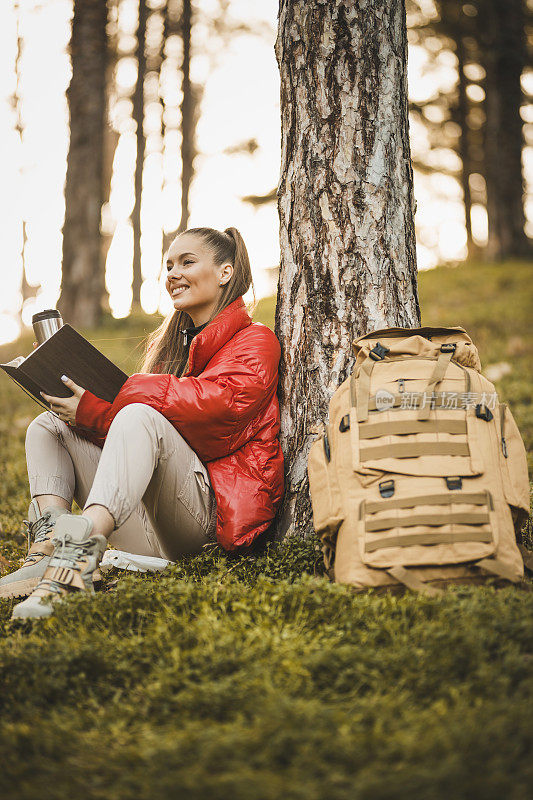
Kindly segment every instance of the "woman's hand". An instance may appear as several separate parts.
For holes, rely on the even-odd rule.
[[[61,420],[65,422],[69,425],[75,424],[76,416],[76,411],[85,389],[76,384],[66,376],[62,375],[61,378],[65,385],[74,392],[73,396],[65,398],[50,396],[40,391],[40,395],[51,404],[51,410],[58,414]]]

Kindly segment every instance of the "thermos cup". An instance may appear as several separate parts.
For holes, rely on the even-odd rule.
[[[58,330],[63,326],[63,320],[60,313],[57,309],[48,309],[32,315],[32,324],[38,345],[40,345],[54,334]]]

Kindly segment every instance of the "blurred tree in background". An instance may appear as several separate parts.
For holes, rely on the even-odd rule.
[[[133,117],[136,127],[136,156],[134,182],[135,196],[134,205],[131,218],[133,231],[133,264],[132,301],[134,307],[140,307],[140,295],[142,283],[141,260],[141,208],[143,173],[145,150],[144,116],[145,108],[144,96],[147,65],[146,50],[146,32],[148,12],[147,0],[139,0],[136,42],[137,75],[133,100]]]
[[[198,144],[196,130],[201,117],[205,80],[192,79],[191,65],[198,54],[205,62],[202,75],[213,75],[235,36],[244,32],[266,39],[274,37],[270,24],[235,18],[231,0],[106,0],[74,0],[70,49],[72,75],[67,94],[70,122],[70,142],[65,190],[66,209],[63,230],[62,286],[59,304],[75,325],[94,325],[103,310],[109,310],[109,263],[116,263],[116,251],[129,254],[129,236],[133,245],[129,262],[120,265],[132,277],[124,285],[122,314],[130,293],[132,307],[138,309],[149,287],[153,294],[158,280],[154,267],[158,246],[162,254],[174,236],[188,226]],[[463,204],[468,258],[492,260],[532,257],[532,246],[525,229],[524,144],[532,141],[531,70],[533,47],[533,0],[406,0],[408,40],[416,62],[421,50],[426,55],[421,77],[428,78],[425,94],[412,92],[409,103],[415,186],[420,195]],[[13,99],[14,127],[22,144],[24,140],[24,28],[18,29],[19,3],[15,3],[17,20]],[[22,208],[22,268],[21,291],[23,305],[39,294],[35,267],[28,280],[26,236],[28,225]],[[219,149],[224,155],[261,153],[257,139],[246,135]],[[438,222],[429,233],[429,245],[424,240],[423,205],[417,223],[422,267],[440,232]],[[165,218],[159,231],[152,230],[145,211],[157,195],[164,196]],[[255,208],[277,202],[274,170],[270,190],[253,192],[241,197]],[[119,218],[112,212],[113,194],[131,182],[131,204]],[[141,245],[143,238],[152,241],[149,260]],[[25,15],[38,13],[39,4],[25,8]],[[136,149],[131,159],[128,149],[134,135]],[[228,93],[240,92],[239,85],[227,87]],[[441,80],[444,71],[456,78]],[[154,235],[162,240],[153,247]],[[120,247],[112,243],[122,236]]]
[[[461,181],[469,255],[494,260],[532,256],[531,241],[525,234],[524,188],[522,160],[524,141],[521,107],[526,99],[521,84],[521,76],[531,61],[533,42],[531,34],[532,12],[524,0],[472,0],[466,3],[461,0],[435,0],[436,15],[427,15],[428,4],[422,0],[408,0],[410,42],[425,46],[435,62],[442,51],[449,50],[456,55],[457,83],[451,92],[435,95],[423,103],[411,102],[411,111],[427,128],[430,140],[429,160],[415,163],[415,168],[425,172],[438,171],[438,165],[431,161],[431,153],[445,147],[452,149],[460,159],[461,169],[451,173]],[[485,249],[475,245],[472,234],[472,202],[485,207],[488,220],[488,240]]]
[[[487,208],[489,223],[489,233],[487,255],[494,260],[532,255],[531,244],[524,233],[525,217],[523,201],[523,176],[522,169],[523,123],[520,112],[523,99],[521,84],[521,75],[528,62],[526,54],[524,0],[478,0],[474,6],[477,12],[480,61],[485,71],[485,107],[486,121],[484,162],[487,191]]]
[[[70,141],[65,192],[66,208],[63,237],[62,289],[58,307],[67,310],[69,319],[79,326],[96,326],[105,305],[104,265],[113,234],[100,223],[104,203],[109,202],[114,172],[114,159],[120,136],[112,119],[114,107],[127,99],[136,137],[136,154],[133,180],[134,200],[130,216],[133,238],[132,307],[140,308],[143,277],[141,259],[143,184],[147,157],[155,150],[163,153],[167,135],[179,134],[180,164],[175,166],[180,178],[180,191],[176,198],[179,209],[179,223],[175,230],[163,233],[162,252],[178,232],[186,229],[189,221],[189,194],[194,175],[194,160],[197,154],[195,130],[199,120],[203,87],[192,81],[190,72],[192,39],[196,20],[202,23],[211,39],[216,38],[223,49],[233,34],[245,32],[261,36],[268,34],[267,26],[246,24],[229,18],[229,0],[219,0],[215,12],[208,15],[196,9],[192,0],[138,0],[135,35],[127,35],[120,27],[121,0],[75,0],[70,48],[72,75],[67,95],[70,117]],[[135,58],[136,78],[131,91],[122,89],[116,82],[121,59]],[[150,114],[153,120],[155,106],[159,106],[159,130],[156,136],[146,123]],[[239,143],[234,152],[243,147],[253,153],[254,145]],[[211,71],[218,60],[210,53]],[[30,290],[25,282],[26,297]]]
[[[100,236],[100,220],[103,201],[104,133],[106,118],[107,8],[103,0],[75,0],[70,49],[72,65],[72,77],[67,92],[67,97],[70,116],[70,140],[65,191],[65,219],[63,229],[62,284],[58,308],[79,326],[94,326],[100,321],[105,281]]]

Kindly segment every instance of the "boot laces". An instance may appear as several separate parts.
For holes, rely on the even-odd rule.
[[[55,523],[51,520],[51,512],[47,511],[40,517],[36,520],[32,522],[26,519],[22,520],[25,526],[28,546],[28,551],[30,550],[32,543],[40,543],[46,541],[53,531]],[[39,554],[28,555],[26,559],[34,560],[32,555],[37,555]]]
[[[89,555],[95,550],[97,542],[90,538],[80,541],[73,540],[70,534],[66,533],[62,538],[52,540],[61,544],[60,551],[54,553],[49,563],[49,567],[66,567],[74,570],[80,572],[82,565],[78,563],[79,559],[85,555]],[[60,583],[50,578],[46,579],[46,588],[55,594],[59,594],[63,592],[65,587]]]
[[[52,540],[61,543],[60,553],[54,552],[50,562],[50,566],[59,566],[72,568],[80,571],[80,566],[77,561],[85,555],[90,555],[95,548],[96,544],[95,539],[89,538],[81,541],[77,541],[72,538],[70,534],[66,533],[62,538]]]

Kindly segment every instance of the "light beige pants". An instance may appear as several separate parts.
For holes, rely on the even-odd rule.
[[[26,437],[26,455],[31,496],[50,494],[62,497],[69,503],[74,499],[82,510],[93,504],[105,505],[115,520],[115,529],[108,540],[115,549],[175,560],[182,554],[199,552],[206,543],[215,541],[216,515],[216,500],[207,469],[192,448],[164,416],[145,404],[135,403],[122,408],[113,420],[102,448],[84,439],[51,413],[43,412],[28,425]]]

